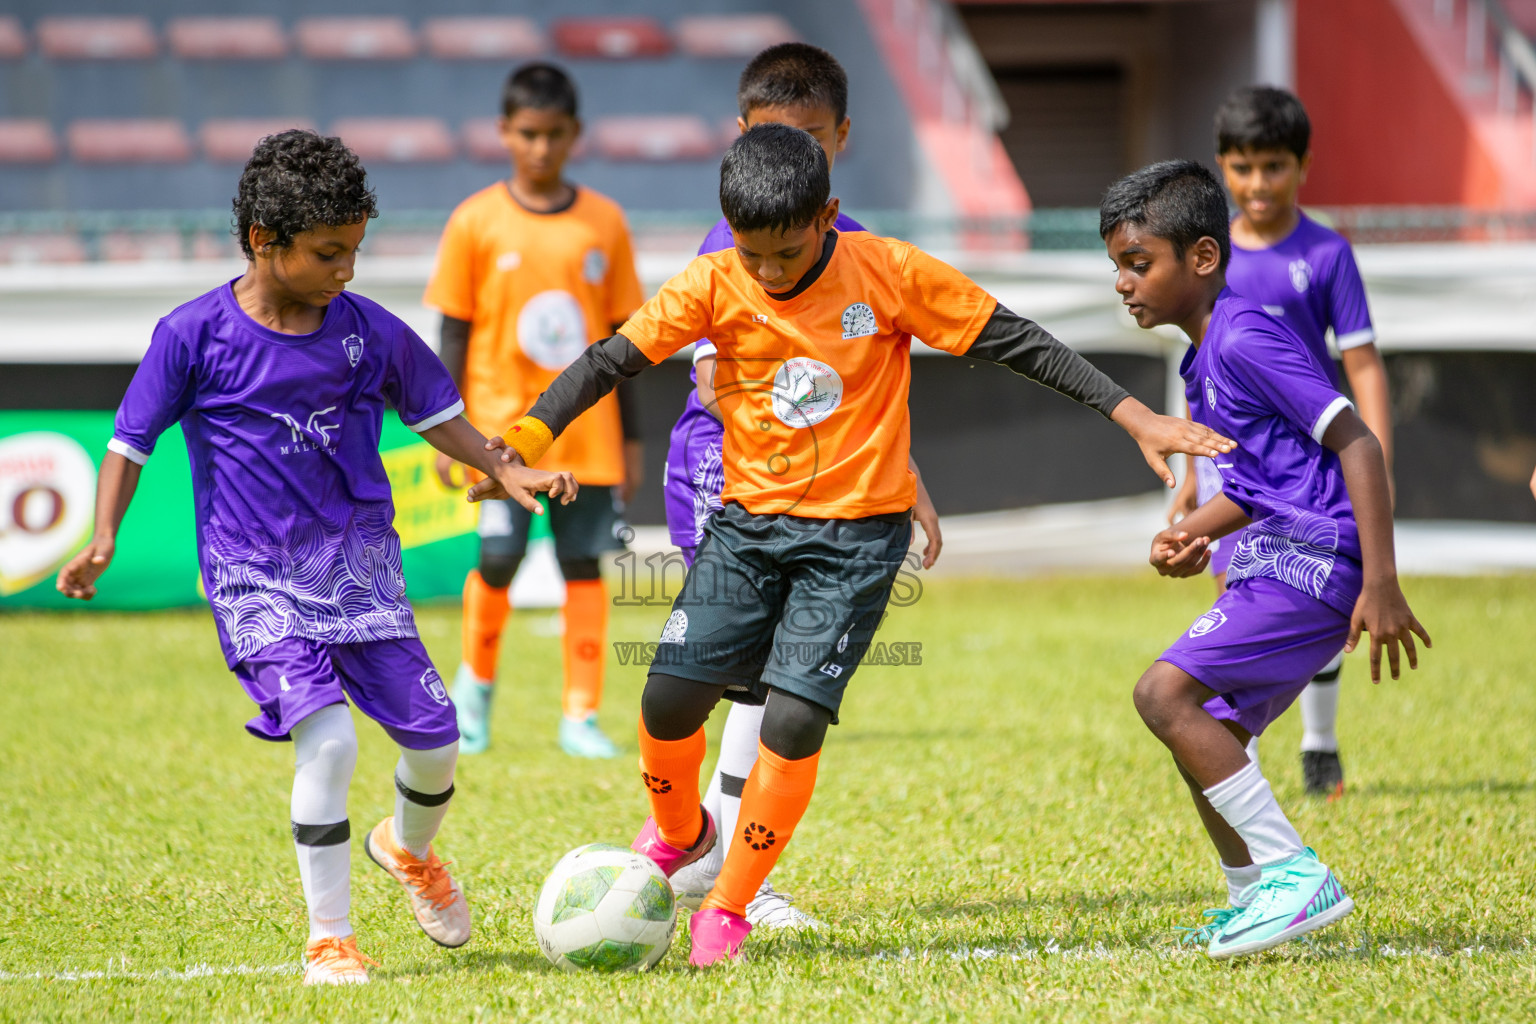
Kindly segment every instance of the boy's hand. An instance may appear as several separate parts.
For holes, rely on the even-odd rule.
[[[437,453],[435,464],[435,470],[440,481],[445,488],[456,490],[468,486],[469,481],[465,466],[444,453]]]
[[[97,593],[95,582],[108,568],[115,552],[115,543],[110,539],[95,539],[66,563],[57,577],[56,589],[67,598],[89,600]]]
[[[925,488],[919,487],[914,510],[914,518],[923,531],[926,542],[923,550],[921,564],[924,569],[931,569],[939,556],[943,542],[939,519],[936,509]]]
[[[1212,457],[1232,451],[1237,447],[1236,443],[1200,424],[1183,418],[1159,415],[1134,398],[1127,398],[1116,406],[1110,417],[1136,440],[1149,467],[1171,488],[1176,486],[1176,478],[1167,465],[1166,458],[1173,453]]]
[[[1199,506],[1196,474],[1191,464],[1184,481],[1180,486],[1170,507],[1168,514],[1167,522],[1172,525],[1180,521],[1194,511]]]
[[[1401,642],[1406,653],[1410,668],[1417,669],[1417,651],[1413,639],[1415,634],[1422,640],[1426,648],[1432,648],[1431,638],[1413,614],[1395,578],[1374,583],[1367,583],[1358,599],[1351,618],[1350,633],[1344,649],[1346,653],[1354,652],[1363,631],[1370,633],[1370,667],[1373,684],[1381,681],[1381,650],[1386,647],[1392,679],[1400,677],[1400,657],[1397,644]]]
[[[1182,578],[1198,575],[1206,569],[1210,560],[1210,539],[1204,536],[1191,539],[1187,532],[1172,528],[1159,532],[1153,539],[1149,563],[1164,577]]]
[[[544,511],[534,496],[537,492],[547,492],[552,499],[559,498],[564,506],[574,500],[579,488],[572,474],[568,472],[551,472],[532,469],[520,464],[515,465],[493,463],[493,474],[480,481],[468,490],[467,499],[472,502],[490,499],[510,498],[536,515],[542,515]]]

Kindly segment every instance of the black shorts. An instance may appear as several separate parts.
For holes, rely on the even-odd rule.
[[[828,708],[835,718],[845,689],[879,625],[912,538],[910,511],[851,520],[814,519],[787,515],[753,515],[733,501],[707,521],[703,539],[659,641],[650,670],[729,688],[727,697],[743,703],[761,704],[772,686]]]
[[[546,503],[557,560],[596,560],[607,552],[623,550],[626,527],[614,487],[579,487],[575,500],[566,506],[557,499]],[[519,560],[525,555],[533,514],[511,499],[482,501],[478,528],[482,569],[487,561]]]

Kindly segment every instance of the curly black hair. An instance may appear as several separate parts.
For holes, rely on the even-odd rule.
[[[261,138],[243,170],[233,204],[234,232],[248,261],[255,258],[249,239],[251,225],[258,224],[276,233],[275,244],[284,248],[291,245],[296,235],[317,226],[354,224],[377,216],[376,199],[357,156],[337,137],[323,137],[311,130],[294,129]]]

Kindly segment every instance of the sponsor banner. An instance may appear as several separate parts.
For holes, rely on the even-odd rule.
[[[143,610],[204,604],[197,559],[189,460],[180,428],[172,428],[160,440],[146,467],[120,531],[113,563],[100,582],[97,596],[89,602],[67,601],[53,587],[58,570],[89,538],[93,525],[97,472],[112,432],[114,413],[103,411],[0,411],[0,609],[25,608]],[[465,573],[477,559],[476,508],[440,483],[434,470],[435,450],[392,417],[385,417],[381,441],[382,458],[392,486],[409,595],[412,600],[460,595]],[[548,536],[547,517],[534,517],[531,540]]]

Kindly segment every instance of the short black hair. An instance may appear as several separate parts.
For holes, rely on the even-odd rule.
[[[1218,154],[1254,149],[1275,149],[1288,150],[1301,159],[1309,150],[1311,126],[1305,108],[1297,97],[1286,90],[1265,86],[1249,86],[1235,90],[1216,112],[1214,124]]]
[[[243,169],[233,203],[234,230],[246,259],[256,258],[249,241],[251,225],[260,225],[276,233],[275,245],[286,249],[298,234],[321,225],[351,225],[377,216],[376,198],[358,158],[338,137],[323,137],[310,130],[294,129],[261,138]]]
[[[563,69],[550,63],[538,62],[522,65],[510,74],[503,88],[501,107],[503,116],[510,118],[520,109],[558,110],[575,119],[578,115],[578,98],[574,81]]]
[[[1220,266],[1224,271],[1230,258],[1229,218],[1225,192],[1213,173],[1202,164],[1187,159],[1156,163],[1142,168],[1120,179],[1107,190],[1100,204],[1100,237],[1105,240],[1122,223],[1138,225],[1157,237],[1165,238],[1172,244],[1176,258],[1182,259],[1189,248],[1203,236],[1217,240],[1220,251]]]
[[[746,121],[752,110],[767,107],[805,107],[824,106],[834,113],[839,125],[847,115],[848,86],[846,73],[838,61],[827,50],[805,43],[791,42],[771,46],[758,53],[748,64],[740,76],[737,96],[740,116]]]
[[[773,230],[782,232],[804,229],[826,208],[830,195],[830,176],[825,152],[815,138],[803,130],[777,123],[765,123],[753,127],[733,141],[722,162],[719,193],[722,212],[730,227],[739,231]]]

